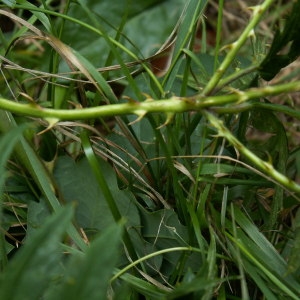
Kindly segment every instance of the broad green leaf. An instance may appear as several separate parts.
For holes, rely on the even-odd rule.
[[[216,286],[221,281],[219,280],[214,280],[208,279],[204,276],[202,277],[198,276],[189,282],[184,282],[182,283],[171,292],[168,294],[167,299],[177,299],[185,296],[186,298],[195,299],[201,299],[200,297],[204,294],[206,290],[211,289]],[[194,298],[192,293],[196,293]]]
[[[194,75],[190,75],[189,80],[189,85],[198,91],[205,86],[214,73],[214,56],[204,53],[196,54],[188,50],[184,50],[192,59],[191,63],[191,67]],[[225,80],[239,71],[245,69],[251,65],[251,61],[245,57],[241,56],[237,56],[225,73]],[[255,74],[251,73],[238,78],[230,82],[230,86],[237,89],[242,90],[249,87],[250,84],[254,78]],[[224,60],[224,56],[218,56],[218,60],[220,64]],[[183,73],[183,70],[180,72]]]
[[[160,47],[170,34],[178,20],[185,3],[183,0],[161,1],[156,0],[136,1],[123,0],[116,2],[112,2],[108,0],[103,1],[89,0],[85,2],[85,6],[89,8],[89,12],[84,11],[80,6],[80,3],[71,3],[68,15],[75,18],[92,25],[96,28],[103,28],[109,36],[116,36],[119,27],[123,21],[123,17],[127,18],[125,26],[122,31],[121,43],[132,51],[141,58],[151,55]],[[108,45],[102,37],[82,27],[78,24],[74,24],[70,22],[66,22],[62,39],[67,44],[78,51],[96,66],[100,67],[104,66],[110,50]],[[123,60],[132,60],[132,59],[123,53]],[[164,21],[168,18],[168,22]]]
[[[47,220],[41,229],[36,232],[31,241],[23,246],[1,275],[0,280],[0,299],[19,300],[26,300],[39,299],[43,294],[46,289],[57,274],[57,268],[62,254],[59,242],[66,231],[71,222],[73,211],[70,207],[65,208],[61,208],[49,218]]]
[[[269,159],[273,159],[275,166],[279,165],[283,165],[279,171],[284,172],[284,165],[282,161],[285,162],[287,158],[287,143],[286,132],[282,124],[275,115],[271,112],[267,110],[263,109],[256,109],[251,112],[250,117],[248,121],[248,126],[251,126],[253,133],[250,132],[246,137],[248,142],[247,143],[247,147],[256,153],[261,157],[267,159],[266,153],[269,155]]]
[[[111,224],[115,222],[110,211],[102,191],[99,186],[86,159],[76,162],[70,157],[65,156],[58,158],[54,171],[54,175],[60,190],[66,202],[73,203],[76,207],[76,219],[79,226],[85,229],[89,229],[95,231],[102,230]],[[122,215],[128,221],[127,226],[139,227],[140,222],[138,212],[131,194],[128,190],[120,190],[117,184],[116,175],[111,166],[107,163],[101,160],[101,164],[108,185]]]
[[[115,224],[105,229],[98,237],[94,239],[90,246],[83,255],[73,255],[67,265],[62,285],[51,294],[47,299],[60,300],[82,300],[91,299],[89,300],[107,299],[107,295],[109,284],[109,280],[119,256],[122,233],[122,225]]]
[[[142,235],[145,240],[152,245],[152,251],[181,246],[189,246],[189,239],[187,227],[183,226],[180,222],[177,215],[173,210],[165,209],[150,213],[141,208],[140,211],[141,215]],[[166,277],[175,270],[175,266],[184,262],[182,266],[186,271],[189,268],[195,271],[199,269],[202,263],[201,254],[194,252],[190,254],[184,253],[184,254],[177,252],[171,252],[164,254],[164,261],[162,264],[162,271]]]
[[[180,223],[178,216],[174,211],[170,209],[166,209],[160,210],[153,212],[148,212],[140,207],[140,212],[142,216],[142,220],[143,228],[142,226],[143,236],[150,241],[155,241],[155,240],[163,238],[177,241],[181,246],[186,246],[188,238],[187,232],[187,228]]]
[[[26,237],[26,241],[31,241],[31,239],[34,235],[35,232],[44,224],[47,219],[51,214],[49,207],[45,198],[41,197],[38,201],[29,201],[27,205],[27,226]]]

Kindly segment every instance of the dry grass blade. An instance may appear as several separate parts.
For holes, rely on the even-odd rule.
[[[89,80],[89,82],[93,84],[100,93],[102,93],[101,89],[97,83],[87,69],[74,53],[71,48],[66,45],[61,41],[55,37],[45,33],[39,29],[35,26],[24,20],[12,13],[8,12],[4,10],[0,10],[0,14],[4,15],[19,23],[28,29],[32,32],[36,34],[36,36],[30,36],[31,39],[35,39],[42,40],[48,43],[65,61],[68,65],[71,70],[74,71],[76,67],[80,72],[82,74]],[[19,37],[11,43],[6,52],[8,52],[13,45],[21,37]]]
[[[5,10],[0,9],[0,15],[2,15],[6,16],[16,22],[22,25],[34,33],[38,36],[42,37],[43,35],[44,37],[44,33],[39,29],[35,26],[21,18],[16,15]]]
[[[151,198],[153,202],[157,203],[161,203],[165,208],[170,209],[171,207],[166,201],[161,194],[152,187],[148,182],[152,180],[148,176],[147,171],[144,164],[140,161],[133,155],[119,145],[99,135],[99,132],[95,128],[90,126],[86,124],[75,122],[57,122],[53,128],[69,139],[69,140],[66,144],[68,145],[73,142],[79,143],[80,139],[78,136],[78,131],[74,128],[84,128],[88,130],[96,135],[91,138],[91,142],[94,150],[97,155],[105,160],[110,161],[114,166],[119,178],[126,184],[128,184],[127,180],[120,171],[122,170],[135,178],[135,182],[134,187],[146,194]],[[119,150],[126,154],[137,166],[140,170],[138,171],[131,165],[130,165],[123,159],[119,156],[112,150],[110,148]],[[45,126],[48,125],[43,121],[38,121]],[[139,173],[143,173],[146,178],[145,180],[141,174]],[[101,145],[102,142],[105,145]]]

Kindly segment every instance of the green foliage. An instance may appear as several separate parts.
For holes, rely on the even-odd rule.
[[[2,299],[37,299],[43,294],[49,283],[54,278],[62,254],[59,248],[59,241],[66,228],[69,224],[71,219],[71,208],[67,209],[62,209],[50,218],[31,241],[30,243],[27,243],[10,264],[6,267],[1,275],[1,289],[0,295]]]
[[[6,168],[7,161],[9,158],[14,147],[21,135],[23,130],[24,130],[24,126],[20,126],[1,136],[0,141],[0,150],[1,154],[0,163],[0,194],[1,192],[0,203],[2,207],[4,202],[3,195],[4,185],[8,176]],[[7,255],[12,249],[11,245],[5,240],[2,234],[0,238],[1,240],[1,251],[0,249],[1,257],[1,266],[4,267],[7,262]],[[1,210],[0,213],[0,224],[1,228],[6,228],[6,219]]]
[[[83,159],[76,163],[71,157],[63,156],[57,160],[54,171],[54,176],[59,188],[62,192],[63,199],[68,203],[73,203],[76,208],[76,218],[80,227],[87,229],[103,230],[110,224],[114,222],[112,214],[106,201],[103,192],[97,183],[96,178],[92,175],[92,171],[86,159]],[[101,161],[102,172],[105,174],[105,180],[111,191],[113,199],[120,199],[117,204],[122,215],[122,217],[128,219],[129,226],[138,226],[140,222],[137,208],[134,204],[133,198],[130,192],[126,190],[120,190],[118,187],[115,175],[112,168],[105,161]],[[88,182],[85,178],[89,178]]]
[[[121,237],[121,226],[114,225],[106,229],[100,237],[96,237],[86,252],[74,254],[70,258],[62,256],[62,247],[60,241],[66,232],[66,228],[70,225],[72,214],[72,210],[70,206],[66,208],[60,209],[57,213],[49,217],[40,229],[34,233],[30,241],[18,253],[11,263],[6,267],[1,275],[0,284],[0,295],[2,299],[38,299],[42,296],[46,299],[86,299],[87,296],[91,299],[103,299],[106,297],[108,282],[117,259],[118,247]],[[61,263],[65,264],[64,268]]]
[[[299,45],[300,41],[299,34],[300,26],[299,22],[300,12],[300,1],[296,1],[291,9],[291,13],[287,17],[283,28],[277,28],[271,47],[268,53],[264,59],[260,66],[260,75],[266,80],[270,80],[275,77],[280,70],[288,65],[298,58],[300,55]],[[287,50],[285,49],[288,44],[289,49]],[[287,53],[280,53],[282,51]]]
[[[1,190],[0,299],[204,299],[299,299],[299,244],[299,148],[291,130],[283,120],[296,123],[300,118],[299,111],[289,103],[300,89],[300,82],[296,73],[280,78],[271,85],[263,81],[271,79],[298,57],[300,0],[286,6],[267,0],[252,8],[253,14],[235,41],[222,41],[224,10],[229,2],[219,1],[218,16],[206,17],[208,1],[189,0],[139,1],[2,1],[0,15],[11,21],[11,29],[1,32],[0,121],[0,186]],[[275,27],[274,37],[268,53],[263,46],[267,38],[260,35],[259,26],[270,17],[273,24],[282,24],[277,12],[286,8],[284,27]],[[216,47],[205,42],[211,26]],[[274,29],[269,22],[263,28]],[[283,99],[278,104],[277,94]]]
[[[122,227],[118,225],[112,225],[105,229],[103,233],[93,240],[88,250],[84,253],[79,253],[72,256],[67,263],[65,273],[62,275],[64,279],[60,286],[50,292],[46,298],[51,299],[105,299],[109,292],[108,288],[111,275],[118,258],[120,240],[121,242]]]

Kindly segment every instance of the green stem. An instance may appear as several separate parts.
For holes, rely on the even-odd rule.
[[[141,118],[147,113],[179,113],[189,111],[199,111],[205,108],[220,106],[231,104],[241,104],[249,100],[286,93],[296,92],[300,91],[300,81],[273,86],[250,89],[246,91],[235,91],[231,94],[225,95],[205,97],[198,95],[191,97],[172,97],[168,99],[160,100],[156,100],[148,99],[142,102],[138,102],[131,100],[127,103],[115,104],[79,109],[62,109],[60,110],[44,108],[34,103],[27,104],[23,104],[0,98],[0,109],[6,110],[18,114],[47,119],[50,124],[63,120],[77,120],[92,119],[100,117],[134,114]],[[267,104],[259,103],[252,105],[261,106],[267,106]],[[300,119],[300,114],[295,112],[294,116]],[[279,106],[272,106],[272,108],[279,110]]]
[[[223,18],[223,14],[224,0],[219,0],[218,15],[217,25],[216,40],[215,52],[214,65],[214,72],[217,68],[219,63],[219,54],[221,38],[221,34],[223,26],[222,27]]]
[[[205,111],[204,113],[206,117],[213,126],[217,129],[219,136],[221,136],[228,140],[236,149],[240,153],[242,154],[248,159],[257,167],[261,170],[271,178],[289,190],[299,193],[300,191],[300,185],[286,177],[286,176],[279,172],[269,163],[261,159],[257,156],[240,142],[225,126],[222,121],[209,112]]]
[[[112,282],[125,273],[130,269],[139,264],[153,257],[161,255],[166,253],[178,251],[189,251],[200,252],[200,250],[196,248],[188,247],[172,247],[174,248],[169,248],[157,251],[149,254],[143,257],[142,257],[128,265],[124,268],[123,269],[118,271],[111,279],[111,283]]]
[[[203,95],[207,95],[211,94],[217,85],[232,62],[235,58],[239,50],[244,44],[248,38],[252,33],[255,27],[259,22],[265,12],[274,1],[275,0],[266,0],[260,5],[255,6],[253,11],[252,18],[249,22],[248,25],[239,37],[238,40],[228,46],[230,50],[229,51],[220,66],[214,74],[204,89],[202,93]]]
[[[260,102],[255,102],[251,103],[247,102],[249,103],[245,103],[224,107],[215,107],[214,106],[213,111],[219,114],[225,114],[238,113],[256,108],[261,108],[276,112],[280,112],[285,114],[294,118],[300,119],[300,111],[285,105],[276,104]]]

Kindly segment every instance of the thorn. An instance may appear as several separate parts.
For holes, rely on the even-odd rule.
[[[129,123],[128,125],[132,125],[138,122],[146,115],[147,111],[145,110],[137,110],[133,113],[135,114],[139,117],[135,120]]]
[[[228,49],[230,50],[235,47],[236,47],[236,42],[234,42],[223,46],[220,50],[220,52],[222,52]]]
[[[159,129],[167,125],[172,121],[175,114],[176,113],[166,113],[166,120],[163,124],[156,128]]]
[[[128,96],[122,96],[122,98],[126,100],[131,104],[138,104],[139,102],[135,100]]]
[[[47,128],[46,128],[38,133],[36,134],[39,135],[40,135],[48,131],[54,127],[59,121],[59,119],[55,118],[48,118],[44,119],[48,122],[48,124]]]
[[[143,93],[142,93],[145,97],[146,98],[145,101],[153,101],[153,99],[149,94]]]
[[[68,103],[72,105],[75,109],[81,109],[84,107],[79,103],[78,103],[71,101],[67,101]]]
[[[25,98],[29,103],[34,105],[35,106],[39,106],[32,97],[31,97],[27,94],[23,92],[20,92],[19,95]]]

